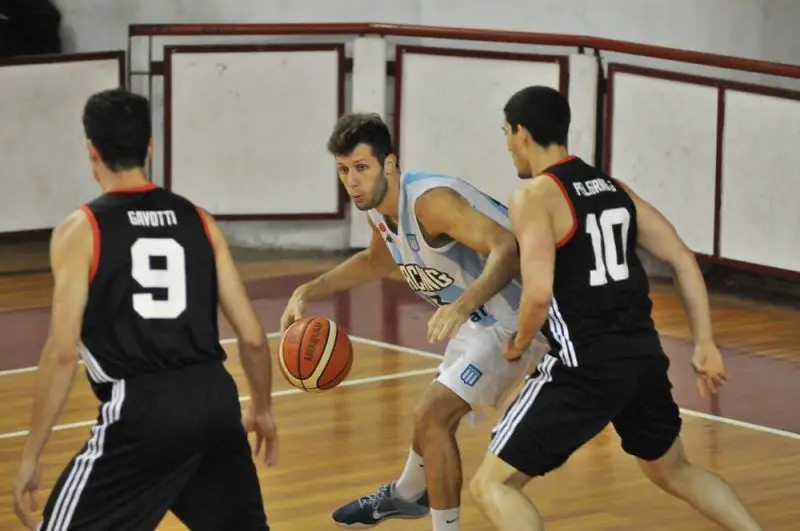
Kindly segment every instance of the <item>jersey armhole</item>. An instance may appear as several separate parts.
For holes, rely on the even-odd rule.
[[[558,186],[561,192],[568,204],[571,212],[573,222],[571,230],[560,240],[556,244],[556,248],[562,247],[570,242],[576,231],[578,223],[575,208],[567,190],[562,182],[558,177],[551,173],[544,173],[540,174],[551,178]]]
[[[200,207],[196,206],[195,207],[203,225],[205,233],[212,250],[216,254],[216,249],[214,243],[213,238],[211,234],[210,228],[206,218],[203,212]]]
[[[435,247],[430,244],[425,237],[425,228],[419,220],[416,213],[416,204],[419,198],[426,193],[438,188],[446,188],[457,194],[469,203],[468,199],[458,191],[442,184],[430,187],[421,193],[415,195],[410,209],[409,220],[412,225],[411,229],[416,230],[422,242],[416,242],[417,246],[424,245],[426,249],[439,254],[444,254],[459,242],[454,238],[448,235],[451,240],[439,247]],[[415,249],[415,252],[419,252],[419,249]],[[399,234],[398,237],[403,236]]]
[[[98,270],[101,250],[101,236],[99,226],[95,216],[91,209],[87,205],[83,205],[81,208],[90,223],[93,235],[93,253],[89,278],[89,283],[91,284]]]

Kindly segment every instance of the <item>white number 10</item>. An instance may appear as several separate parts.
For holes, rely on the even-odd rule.
[[[614,208],[602,212],[598,220],[595,214],[588,214],[586,220],[586,232],[590,235],[595,259],[595,268],[590,271],[590,286],[600,286],[608,283],[608,275],[615,281],[620,281],[628,278],[629,272],[627,257],[628,232],[630,224],[630,212],[624,208]],[[614,230],[614,225],[621,225],[622,251],[622,258],[618,256]]]
[[[158,288],[167,290],[166,298],[157,300],[149,293],[138,293],[133,295],[133,309],[145,319],[174,319],[181,315],[187,307],[185,253],[183,248],[175,239],[165,238],[139,238],[131,248],[132,268],[132,276],[143,288],[150,289]],[[166,261],[166,269],[154,269],[151,265],[151,257],[164,257]]]

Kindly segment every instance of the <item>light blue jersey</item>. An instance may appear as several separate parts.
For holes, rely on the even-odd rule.
[[[434,188],[444,187],[452,189],[465,198],[473,208],[510,230],[507,207],[463,180],[441,175],[421,173],[404,173],[400,180],[399,215],[397,233],[393,232],[383,216],[375,210],[368,211],[371,220],[377,228],[411,289],[437,307],[454,302],[461,293],[481,274],[487,258],[455,240],[440,247],[431,247],[426,241],[415,214],[415,203],[420,196]],[[518,280],[513,280],[496,295],[472,314],[469,320],[478,325],[487,326],[498,323],[515,331],[517,325],[516,321],[522,288]]]

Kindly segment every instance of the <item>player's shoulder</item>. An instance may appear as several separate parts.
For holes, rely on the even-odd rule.
[[[438,173],[415,171],[405,172],[401,175],[400,181],[401,185],[406,188],[413,187],[424,187],[430,185],[435,185],[438,183],[449,183],[458,180],[454,177]]]
[[[51,234],[51,249],[61,250],[81,245],[87,242],[92,242],[97,228],[96,222],[91,211],[85,205],[80,208],[75,210],[68,215],[56,226]]]

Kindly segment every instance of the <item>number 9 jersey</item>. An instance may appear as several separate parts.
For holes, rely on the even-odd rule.
[[[220,361],[226,358],[218,339],[218,294],[215,255],[208,228],[199,210],[187,199],[152,185],[105,193],[82,207],[92,225],[94,236],[94,251],[88,297],[82,326],[80,352],[91,381],[96,385],[148,373],[162,372],[208,361]]]

